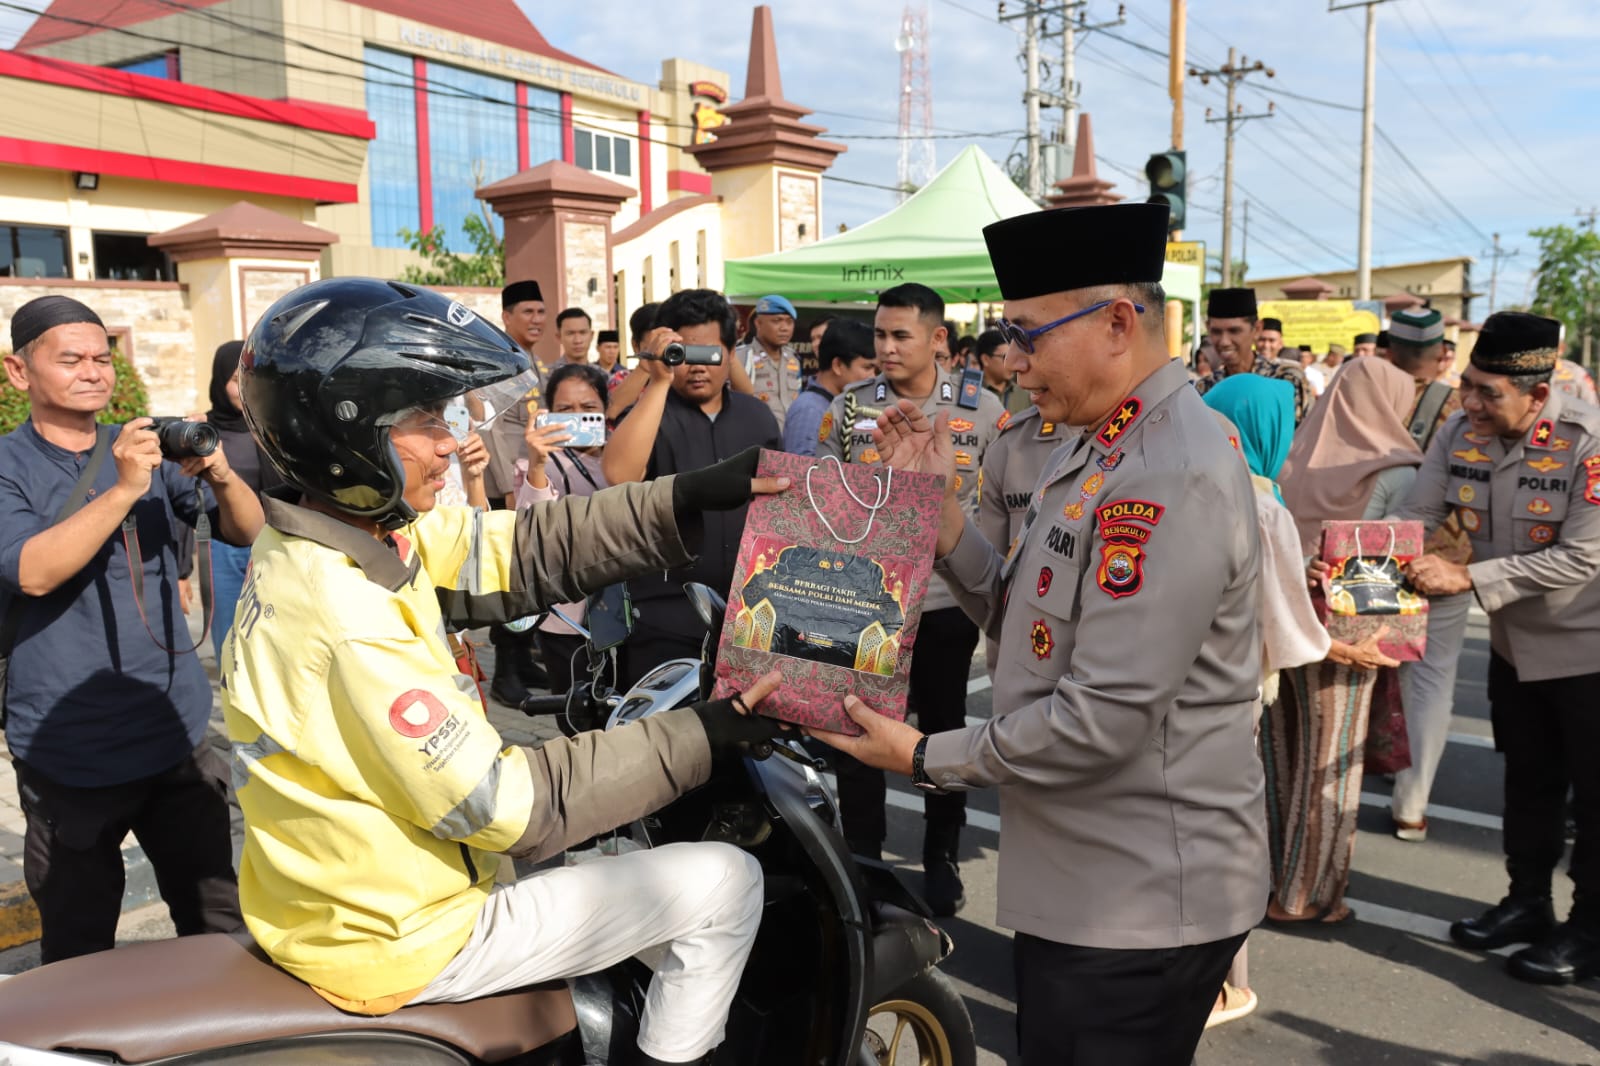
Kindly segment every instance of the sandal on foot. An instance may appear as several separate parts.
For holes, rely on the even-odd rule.
[[[1257,1008],[1259,1001],[1253,990],[1238,988],[1225,982],[1222,989],[1222,1005],[1213,1008],[1205,1024],[1206,1029],[1245,1017]]]

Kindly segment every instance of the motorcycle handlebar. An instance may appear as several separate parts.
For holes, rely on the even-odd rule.
[[[547,696],[528,696],[521,702],[520,709],[527,716],[556,715],[564,713],[568,705],[568,695],[549,695]]]

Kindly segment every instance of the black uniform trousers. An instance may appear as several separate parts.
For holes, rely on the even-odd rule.
[[[113,948],[126,883],[121,843],[131,830],[150,862],[179,936],[211,932],[235,933],[243,929],[232,857],[227,768],[221,757],[206,743],[177,765],[152,777],[110,787],[80,788],[57,783],[18,760],[14,761],[21,804],[25,814],[24,879],[41,917],[41,961],[47,963]]]
[[[1018,932],[1013,942],[1017,997],[1017,1033],[1022,1066],[1189,1066],[1230,964],[1248,933],[1205,944],[1165,949],[1120,950],[1071,946]]]
[[[1503,842],[1514,893],[1549,894],[1552,875],[1565,850],[1566,801],[1570,788],[1577,831],[1569,872],[1575,884],[1574,921],[1600,931],[1600,775],[1595,768],[1600,755],[1600,673],[1539,681],[1520,681],[1514,666],[1497,654],[1491,654],[1488,689],[1496,748],[1505,756]]]
[[[979,630],[958,606],[923,613],[913,651],[909,680],[909,707],[916,712],[918,728],[927,735],[964,728],[969,667],[979,639]],[[848,755],[836,753],[835,760],[844,836],[854,848],[882,843],[886,836],[886,779],[883,771],[868,767]],[[925,795],[925,816],[929,830],[954,828],[965,824],[966,795],[964,791]]]

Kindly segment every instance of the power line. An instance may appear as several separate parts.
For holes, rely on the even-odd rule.
[[[1380,126],[1375,126],[1375,131],[1379,139],[1383,141],[1427,188],[1443,204],[1468,228],[1487,244],[1490,238],[1459,210],[1452,201],[1443,196],[1426,176],[1387,135]]]
[[[1420,0],[1421,9],[1432,24],[1439,39],[1461,70],[1465,78],[1484,105],[1485,110],[1512,142],[1513,146],[1526,157],[1532,158],[1533,154],[1523,144],[1475,79],[1432,12],[1426,0]],[[1556,185],[1558,190],[1571,197],[1582,199],[1564,185]],[[1545,175],[1553,180],[1553,175]]]

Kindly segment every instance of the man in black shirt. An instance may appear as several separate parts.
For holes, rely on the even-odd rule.
[[[650,378],[637,403],[624,414],[605,450],[603,468],[610,485],[702,469],[754,445],[781,451],[781,436],[774,416],[758,398],[729,388],[729,366],[737,336],[737,316],[721,293],[703,289],[679,291],[663,302],[639,353]],[[681,589],[686,582],[704,583],[727,597],[745,521],[745,507],[734,510],[703,514],[704,533],[697,560],[685,568],[628,583],[637,618],[622,657],[622,683],[629,686],[662,661],[679,657],[698,657],[706,631]],[[665,366],[655,356],[671,342],[720,346],[723,364]]]

